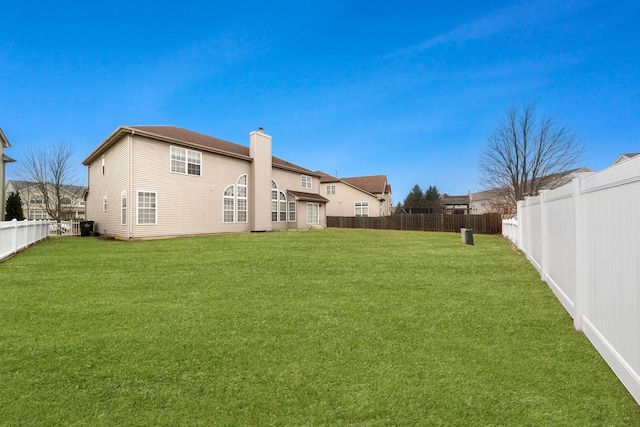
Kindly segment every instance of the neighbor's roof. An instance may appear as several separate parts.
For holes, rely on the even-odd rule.
[[[11,184],[14,189],[18,191],[21,191],[39,184],[35,182],[24,181],[18,180],[8,180],[7,185]],[[76,195],[81,195],[88,187],[84,186],[70,185],[61,185],[61,188],[67,191]]]
[[[117,129],[94,150],[82,163],[87,165],[101,154],[125,134],[137,134],[164,141],[233,157],[240,158],[251,161],[249,147],[241,145],[200,133],[186,129],[174,126],[148,126],[122,126]],[[307,169],[274,156],[272,156],[272,165],[276,167],[306,174],[317,176],[315,173]]]
[[[613,165],[616,165],[635,157],[639,155],[640,155],[640,153],[623,153],[625,154],[621,154],[613,163]]]
[[[442,203],[446,205],[468,205],[470,202],[470,196],[468,195],[456,196],[452,196],[445,194],[442,197]]]

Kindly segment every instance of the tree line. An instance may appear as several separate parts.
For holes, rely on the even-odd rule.
[[[417,183],[412,189],[405,199],[403,203],[398,203],[395,210],[396,213],[439,213],[441,210],[441,196],[436,186],[429,186],[427,190],[423,191]]]

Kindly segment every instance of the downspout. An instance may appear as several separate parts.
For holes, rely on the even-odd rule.
[[[132,225],[134,215],[133,212],[132,199],[133,201],[133,185],[132,181],[133,177],[133,136],[136,132],[132,129],[128,139],[128,174],[127,205],[127,233],[130,240],[133,236],[133,223]]]

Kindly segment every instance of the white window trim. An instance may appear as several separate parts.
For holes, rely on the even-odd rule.
[[[369,202],[367,201],[362,201],[358,202],[354,202],[354,216],[359,217],[368,217],[369,215]],[[365,207],[366,209],[366,215],[364,214],[365,212]],[[360,214],[358,214],[358,211],[360,211]]]
[[[297,203],[294,201],[289,201],[288,203],[288,207],[287,214],[288,222],[296,222],[297,212],[296,213],[297,207],[296,208]]]
[[[236,223],[236,188],[234,184],[225,187],[223,191],[222,215],[222,223]],[[230,221],[226,221],[226,215],[227,211],[232,213],[232,217]],[[231,209],[226,209],[226,200],[230,200],[232,203]],[[234,195],[229,196],[225,193],[231,188]]]
[[[170,160],[169,164],[170,168],[170,172],[176,174],[192,176],[202,176],[202,152],[188,149],[182,147],[174,146],[170,146]],[[177,171],[173,170],[173,162],[174,162],[173,156],[174,150],[179,150],[184,151],[184,161],[180,160],[175,160],[175,161],[184,162],[184,172]],[[189,161],[190,155],[195,155],[198,159],[198,163],[190,163],[193,164],[197,164],[199,167],[199,173],[195,174],[189,173]]]
[[[109,196],[105,195],[103,197],[103,212],[107,212],[108,210],[108,197]]]
[[[326,195],[335,195],[336,193],[336,186],[335,184],[331,184],[326,186]]]
[[[235,203],[235,218],[236,222],[241,223],[247,223],[249,216],[249,197],[248,178],[247,174],[243,174],[236,180]],[[240,211],[245,213],[245,220],[240,220],[238,219]],[[247,209],[241,210],[239,201],[243,200]],[[244,192],[245,196],[239,196],[240,192],[239,190],[242,186],[245,190]],[[243,184],[240,183],[243,178],[245,183]]]
[[[152,226],[158,224],[158,200],[157,191],[139,190],[136,193],[136,225],[145,226]],[[151,193],[155,195],[155,222],[151,223],[140,223],[140,205],[139,201],[140,193]]]
[[[301,187],[304,188],[308,189],[312,189],[312,177],[308,175],[301,175]]]
[[[249,218],[248,181],[248,176],[245,174],[239,176],[235,183],[228,186],[223,190],[222,201],[222,222],[226,224],[237,223],[247,223]],[[225,209],[225,200],[232,200],[232,209]],[[231,221],[227,221],[225,215],[228,212],[233,212],[233,217]],[[226,191],[231,188],[233,192],[233,196],[226,195]],[[241,212],[244,213],[245,219],[240,221],[239,217]],[[246,209],[240,209],[240,202],[243,201]],[[245,196],[240,196],[240,189],[245,188],[244,192]],[[244,184],[240,182],[245,182]]]
[[[127,191],[125,190],[121,192],[121,225],[127,225],[128,219],[128,208]]]
[[[279,190],[277,183],[272,179],[271,196],[271,218],[272,222],[287,222],[288,214],[287,199],[286,195],[283,191]],[[274,192],[276,197],[274,199]],[[275,213],[275,219],[273,218]]]

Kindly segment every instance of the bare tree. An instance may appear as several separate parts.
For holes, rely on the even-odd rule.
[[[75,178],[71,161],[73,150],[69,144],[59,144],[46,147],[32,148],[28,150],[25,157],[18,164],[18,177],[32,185],[30,193],[37,194],[40,207],[47,212],[50,217],[59,222],[67,217],[73,209],[75,197],[70,197],[70,192],[67,187]]]
[[[488,138],[488,142],[479,159],[478,163],[482,186],[493,191],[497,197],[514,209],[518,200],[523,200],[525,196],[535,196],[544,188],[555,175],[572,170],[583,157],[584,148],[570,128],[560,124],[552,117],[538,117],[535,103],[528,103],[521,108],[511,107],[498,123],[494,132]]]

